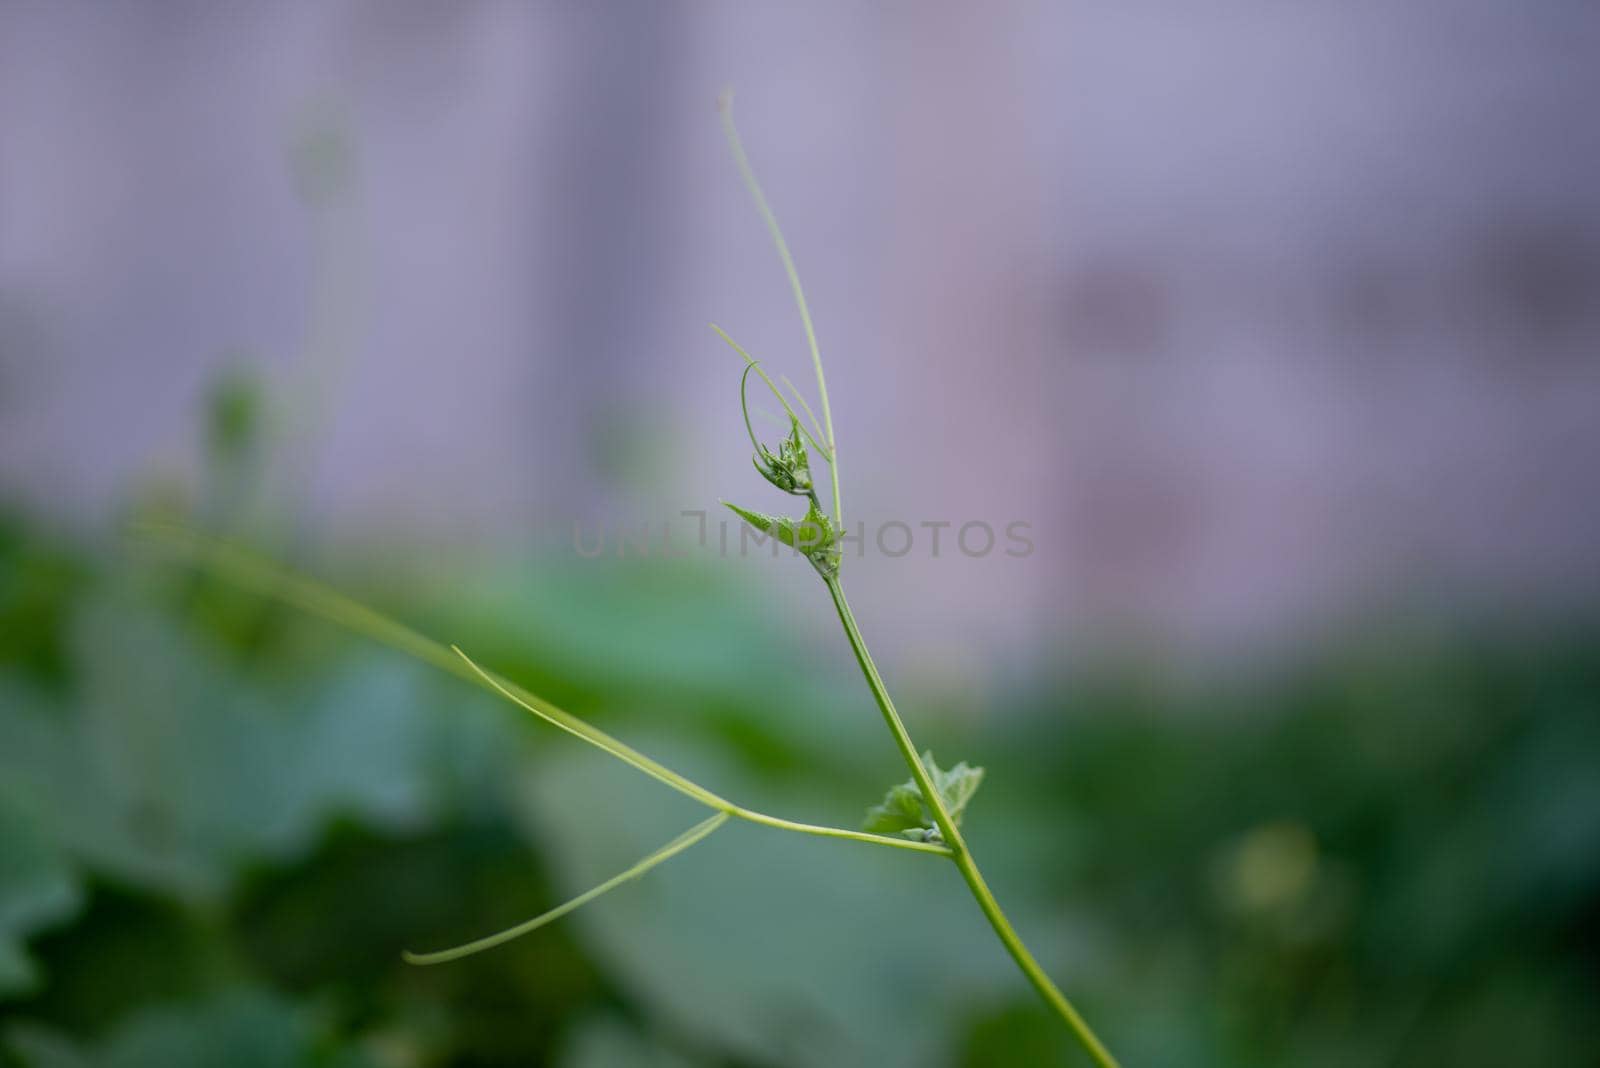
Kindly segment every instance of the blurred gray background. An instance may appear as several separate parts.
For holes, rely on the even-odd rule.
[[[224,369],[259,367],[275,391],[280,439],[295,458],[275,491],[316,531],[390,543],[522,552],[538,523],[656,523],[723,497],[772,508],[751,472],[736,400],[738,362],[706,327],[710,320],[808,386],[804,344],[781,271],[720,139],[714,98],[731,84],[745,140],[797,254],[828,363],[851,520],[1032,522],[1039,551],[1026,561],[915,553],[853,570],[875,630],[907,656],[949,668],[955,648],[1033,630],[1231,657],[1395,610],[1516,618],[1584,613],[1600,590],[1600,299],[1600,6],[1582,1],[1101,4],[434,3],[102,4],[0,3],[0,495],[90,530],[116,517],[130,485],[195,468],[202,396]],[[737,564],[798,586],[803,568]]]

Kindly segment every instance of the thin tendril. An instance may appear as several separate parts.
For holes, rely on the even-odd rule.
[[[773,393],[776,398],[787,414],[799,422],[799,417],[761,365],[760,361],[753,357],[718,325],[712,322],[710,326],[745,362],[748,370],[753,369]],[[801,430],[811,444],[826,461],[832,464],[832,454],[830,449],[822,444],[801,421]],[[801,403],[805,405],[804,398],[800,396]],[[808,404],[805,411],[810,411]]]
[[[687,831],[617,875],[536,917],[502,931],[450,949],[426,953],[402,952],[403,960],[414,965],[434,965],[461,959],[501,945],[534,931],[646,873],[663,862],[693,846],[723,825],[731,816],[726,812],[719,812]]]
[[[748,822],[815,836],[846,839],[899,849],[947,855],[949,851],[895,838],[787,820],[739,806],[673,772],[515,684],[482,669],[461,654],[323,584],[297,574],[237,546],[170,523],[142,522],[131,529],[137,545],[159,546],[190,563],[257,595],[274,599],[387,646],[508,699],[530,713],[584,739],[642,771],[641,761],[655,768],[646,773],[703,804]]]
[[[835,519],[841,530],[844,524],[836,444],[826,383],[814,326],[792,255],[774,214],[756,177],[733,120],[731,91],[725,91],[718,99],[725,134],[739,171],[760,215],[766,225],[783,265],[804,329],[817,380],[829,454]]]
[[[822,432],[815,415],[804,396],[787,376],[779,376],[782,383],[788,387],[805,412],[811,423],[817,432],[817,436],[822,436]]]
[[[748,436],[757,454],[763,452],[763,447],[754,433],[749,414],[747,396],[747,383],[750,372],[756,368],[754,362],[746,365],[745,370],[741,377],[740,390],[741,409]]]

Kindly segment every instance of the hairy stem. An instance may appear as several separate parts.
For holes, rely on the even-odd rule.
[[[1069,1027],[1100,1068],[1119,1068],[1116,1060],[1034,958],[1010,922],[987,885],[956,824],[952,820],[899,715],[867,647],[837,577],[824,577],[845,633],[885,721],[926,802],[964,880],[996,934],[1034,988]]]

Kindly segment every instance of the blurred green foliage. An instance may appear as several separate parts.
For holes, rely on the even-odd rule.
[[[192,574],[57,536],[12,515],[0,528],[0,1063],[31,1068],[186,1066],[1048,1065],[1077,1063],[1067,1037],[1017,978],[950,870],[924,859],[737,826],[569,919],[479,958],[426,970],[401,964],[399,950],[444,947],[523,919],[617,870],[700,817],[694,806],[458,682]],[[906,709],[933,750],[965,753],[992,771],[966,818],[999,894],[1048,965],[1129,1065],[1572,1065],[1600,1063],[1600,643],[1594,634],[1434,636],[1371,633],[1313,661],[1233,684],[1164,681],[1145,664],[1029,679],[958,710],[904,678]],[[800,818],[854,825],[897,773],[896,757],[839,641],[787,631],[743,590],[694,561],[459,567],[441,592],[438,566],[370,570],[356,553],[301,563],[358,580],[344,584],[739,801]]]

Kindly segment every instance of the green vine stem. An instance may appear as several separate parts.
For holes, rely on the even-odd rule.
[[[865,679],[942,839],[979,906],[1010,955],[1032,985],[1069,1028],[1100,1068],[1117,1068],[1117,1061],[1031,954],[991,892],[942,796],[895,708],[846,599],[838,575],[842,554],[830,548],[833,538],[805,552],[827,586],[842,625]],[[817,380],[832,479],[834,516],[838,534],[843,532],[838,450],[834,437],[829,399],[813,323],[790,250],[752,167],[732,117],[732,93],[725,91],[718,100],[724,132],[744,183],[771,236],[789,282],[802,321]],[[712,328],[752,366],[761,371],[755,360],[718,327]],[[771,518],[734,508],[746,521]],[[814,491],[810,500],[816,509]]]
[[[824,576],[826,584],[855,657],[885,721],[934,818],[954,861],[977,903],[1005,947],[1027,979],[1068,1026],[1100,1068],[1118,1068],[1118,1062],[1034,958],[995,899],[962,836],[958,825],[952,820],[897,711],[867,646],[837,577]]]
[[[496,694],[542,720],[599,749],[713,811],[713,815],[604,882],[522,924],[451,949],[404,956],[415,964],[438,964],[475,954],[526,934],[640,876],[703,840],[733,818],[785,831],[851,841],[949,858],[956,866],[995,933],[1033,987],[1065,1023],[1100,1068],[1119,1068],[1116,1060],[1033,957],[992,894],[961,833],[955,816],[915,747],[868,650],[837,576],[842,557],[835,540],[843,529],[838,457],[828,396],[814,328],[790,251],[750,166],[731,117],[731,101],[725,93],[721,103],[724,126],[738,166],[775,243],[801,315],[820,393],[821,426],[808,431],[764,369],[718,327],[714,329],[746,360],[745,380],[755,370],[790,416],[794,430],[779,486],[809,498],[808,519],[797,522],[734,508],[746,521],[759,523],[811,560],[826,584],[856,660],[937,830],[937,841],[802,823],[756,811],[729,801],[564,710],[477,664],[458,647],[447,647],[339,593],[237,547],[182,527],[147,523],[134,530],[140,544],[155,545],[261,595],[277,599],[387,645]],[[803,431],[831,467],[833,516],[822,515],[812,479],[796,479],[796,471],[808,475],[799,436]],[[826,527],[814,543],[800,536],[805,525]],[[783,379],[813,424],[817,423],[803,395]],[[781,472],[766,471],[770,482]]]

